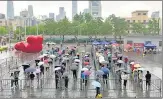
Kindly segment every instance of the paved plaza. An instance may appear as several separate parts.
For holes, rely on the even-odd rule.
[[[33,66],[35,65],[34,60],[36,58],[40,55],[38,54],[25,54],[20,56],[21,58],[22,59],[18,60],[19,63],[17,64],[19,68],[20,72],[19,79],[19,87],[17,88],[11,89],[10,84],[11,81],[9,79],[10,75],[9,73],[10,69],[8,68],[1,68],[2,72],[3,70],[2,76],[3,74],[2,79],[7,79],[3,81],[2,81],[1,85],[3,90],[0,91],[0,98],[41,98],[39,97],[46,98],[67,98],[65,97],[74,98],[82,97],[85,98],[94,98],[96,93],[96,92],[95,88],[91,85],[91,82],[95,79],[95,75],[94,58],[91,57],[91,67],[92,65],[91,72],[92,72],[89,78],[88,85],[81,90],[81,81],[80,83],[81,74],[82,73],[78,72],[78,79],[74,81],[72,71],[68,69],[69,83],[68,90],[63,87],[62,88],[63,84],[61,81],[60,84],[61,88],[57,89],[55,87],[55,79],[54,74],[53,67],[50,67],[50,71],[45,73],[45,78],[38,82],[37,79],[34,82],[34,87],[26,87],[25,85],[26,83],[23,69],[21,65],[24,63],[30,63],[32,67]],[[114,74],[112,71],[109,75],[109,79],[108,84],[102,84],[102,90],[103,98],[107,98],[130,97],[148,97],[146,98],[153,97],[160,97],[161,95],[160,90],[155,88],[155,85],[151,85],[151,89],[146,89],[145,84],[145,82],[143,82],[143,86],[141,87],[136,84],[132,81],[128,81],[128,83],[126,89],[125,89],[118,84],[115,79]],[[150,68],[161,68],[161,62],[158,62],[156,58],[154,58],[158,56],[147,56],[143,58],[135,57],[135,54],[131,53],[123,53],[131,58],[138,61],[146,68],[150,71]],[[91,46],[87,45],[86,50],[87,52],[91,52]],[[3,53],[4,56],[9,57],[14,54],[10,53]],[[80,46],[78,50],[85,50],[85,46]],[[82,67],[82,62],[81,64],[80,62],[78,71],[81,71]],[[54,65],[59,65],[58,61]],[[68,65],[69,67],[71,64],[71,60]],[[156,75],[160,75],[160,72],[156,74]],[[152,78],[156,80],[157,77]]]

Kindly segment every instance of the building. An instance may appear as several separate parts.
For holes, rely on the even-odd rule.
[[[66,13],[64,9],[64,7],[59,7],[59,13],[56,17],[57,22],[58,21],[64,19],[66,17]]]
[[[160,12],[158,11],[154,11],[156,12],[152,12],[151,17],[152,18],[159,18],[159,16]]]
[[[78,12],[76,11],[78,11],[77,7],[78,9],[77,1],[72,1],[72,20],[73,18]]]
[[[30,18],[34,16],[33,13],[33,6],[32,5],[28,5],[28,17],[30,17]]]
[[[144,45],[146,45],[148,43],[154,44],[158,47],[157,48],[161,50],[162,48],[162,37],[160,35],[157,35],[153,36],[128,36],[124,37],[124,45],[129,44],[134,48],[140,48],[144,49]]]
[[[100,17],[102,17],[101,6],[101,1],[97,0],[99,1],[89,1],[89,11],[91,15],[95,18]]]
[[[4,19],[0,19],[0,26],[1,26],[5,27],[7,23],[5,22],[8,20]]]
[[[49,13],[49,19],[51,19],[55,20],[55,16],[54,13]]]
[[[89,9],[84,9],[83,12],[83,14],[89,13]]]
[[[20,15],[21,17],[26,18],[28,17],[28,11],[26,9],[22,11],[21,10]]]
[[[14,8],[13,1],[7,1],[7,19],[14,19]]]
[[[0,13],[0,19],[5,19],[5,14]]]

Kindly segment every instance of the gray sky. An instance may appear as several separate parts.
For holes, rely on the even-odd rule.
[[[135,10],[149,10],[149,17],[153,11],[159,11],[161,12],[160,17],[162,16],[162,1],[102,1],[102,16],[105,17],[109,16],[111,14],[116,14],[116,16],[126,17],[130,17],[131,16],[131,12]],[[59,10],[59,7],[65,7],[65,9],[67,17],[71,19],[72,8],[71,1],[14,1],[14,3],[15,15],[19,15],[19,12],[23,10],[23,9],[27,9],[28,5],[33,5],[34,13],[35,16],[42,15],[48,15],[49,12],[52,12],[56,14],[54,15],[58,14]],[[88,1],[78,1],[78,14],[81,11],[83,11],[83,9],[88,8]],[[2,13],[6,14],[6,2],[8,1],[0,1],[0,13]]]

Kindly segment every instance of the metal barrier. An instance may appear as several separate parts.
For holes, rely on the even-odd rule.
[[[81,79],[76,79],[78,80],[71,79],[69,80],[69,84],[67,89],[65,87],[64,79],[60,79],[58,84],[59,88],[57,90],[55,85],[56,83],[55,79],[51,78],[46,78],[42,79],[35,79],[32,81],[28,79],[24,79],[18,80],[18,85],[14,88],[18,90],[16,91],[22,92],[27,91],[27,90],[32,88],[32,90],[38,90],[42,92],[46,92],[47,89],[47,92],[51,92],[59,90],[63,90],[61,91],[67,90],[68,92],[69,93],[82,93],[84,97],[94,97],[96,92],[95,88],[91,84],[94,79],[88,79],[87,82],[85,80]],[[147,97],[149,96],[145,94],[149,94],[150,92],[150,96],[149,97],[161,97],[161,95],[162,91],[157,90],[151,83],[150,89],[146,88],[146,81],[143,80],[143,81],[142,85],[131,80],[128,80],[126,88],[123,87],[123,80],[121,83],[117,81],[119,80],[113,79],[108,79],[106,84],[106,80],[100,79],[101,87],[100,89],[102,94],[107,94],[112,93],[120,96],[117,97],[124,97],[123,95],[121,96],[122,93],[125,94],[125,92],[131,97],[136,97],[134,96],[141,97]],[[4,79],[0,81],[1,87],[1,91],[8,91],[12,89],[11,84],[12,83],[10,79]],[[103,95],[106,97],[112,97],[115,95],[111,96]],[[137,94],[144,94],[141,96],[137,96]],[[73,95],[70,97],[82,97],[80,96],[73,96]],[[158,80],[154,81],[157,82],[157,81]],[[46,82],[46,83],[43,82],[47,81]],[[88,94],[90,93],[91,95]],[[63,95],[62,98],[64,97]],[[15,86],[14,84],[13,86]]]

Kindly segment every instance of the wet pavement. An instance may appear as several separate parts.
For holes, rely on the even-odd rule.
[[[78,80],[76,81],[75,82],[72,76],[72,72],[70,70],[69,75],[69,88],[67,89],[56,89],[55,86],[55,80],[53,75],[53,71],[52,73],[50,73],[49,79],[46,79],[46,81],[43,85],[41,89],[39,85],[37,88],[38,83],[36,79],[34,83],[35,87],[34,88],[30,88],[24,89],[24,87],[22,87],[23,83],[24,83],[24,80],[20,81],[20,82],[22,85],[19,86],[22,88],[17,89],[16,88],[12,90],[10,89],[12,88],[8,87],[2,91],[0,91],[0,98],[22,98],[20,97],[27,98],[40,98],[38,97],[45,98],[67,98],[65,97],[76,98],[80,97],[87,98],[94,98],[96,93],[95,89],[94,88],[91,84],[91,83],[95,78],[95,74],[94,76],[95,69],[93,65],[93,59],[91,62],[92,69],[91,70],[92,73],[89,78],[91,80],[89,80],[87,88],[83,90],[80,90],[80,72],[79,72],[78,73]],[[130,97],[160,97],[160,92],[155,90],[154,86],[151,86],[151,90],[146,90],[144,81],[143,90],[139,90],[141,89],[131,81],[128,82],[127,87],[125,90],[123,87],[119,87],[115,80],[114,79],[113,81],[114,77],[112,73],[110,73],[109,78],[111,80],[109,80],[107,85],[102,84],[102,90],[103,98],[107,98]],[[25,78],[21,75],[25,75],[23,73],[22,67],[20,67],[21,74],[20,79],[21,79]],[[81,71],[82,67],[82,64],[80,63],[78,72]],[[85,50],[84,45],[77,50]],[[90,52],[90,48],[92,47],[88,47],[87,46],[86,51]],[[142,64],[143,64],[140,58],[136,58],[134,59],[139,59],[138,61]],[[36,57],[37,56],[33,55],[28,58],[30,59],[34,57]],[[131,56],[131,57],[135,56],[131,54]],[[149,59],[143,58],[147,60]],[[24,56],[29,56],[27,55],[26,55]],[[30,60],[26,59],[27,60],[29,61]],[[10,80],[7,81],[10,82]],[[130,58],[130,55],[128,55],[129,56]],[[34,61],[33,64],[34,66]],[[157,67],[156,65],[155,67]],[[6,75],[5,77],[7,77]],[[21,91],[19,90],[21,89]],[[144,65],[143,66],[144,68]]]

